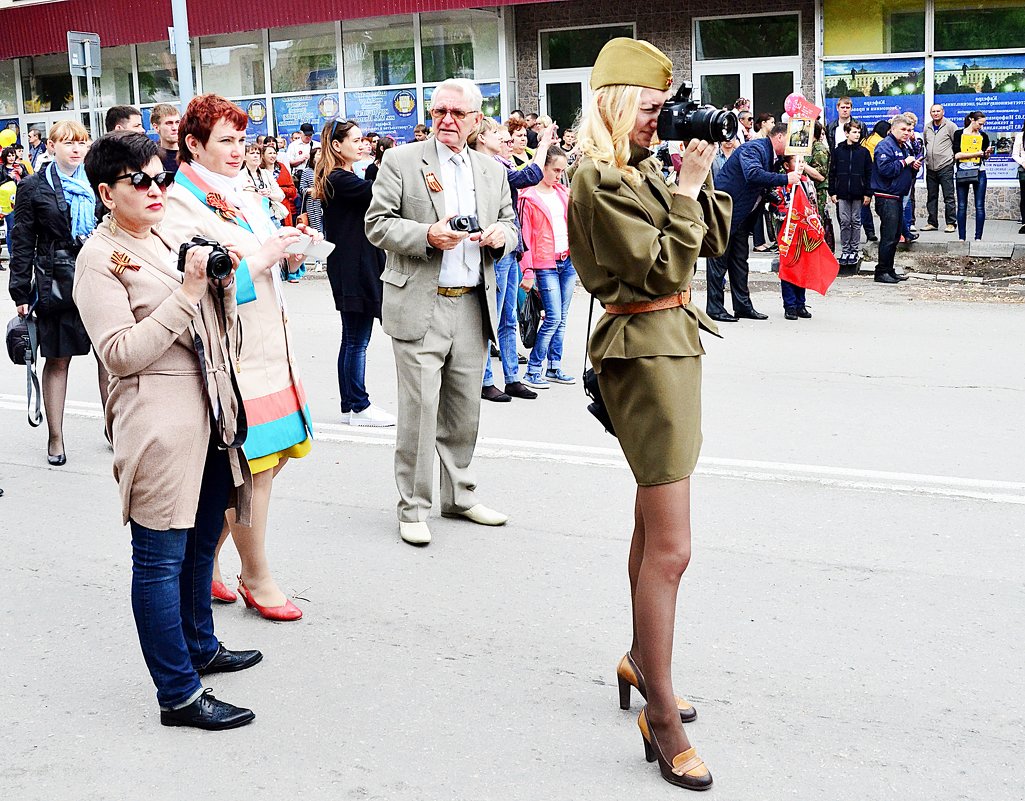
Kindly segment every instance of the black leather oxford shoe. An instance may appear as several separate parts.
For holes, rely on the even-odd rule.
[[[734,312],[735,317],[739,319],[765,320],[768,319],[768,315],[759,312],[753,308]]]
[[[224,647],[223,643],[219,643],[219,649],[213,660],[206,666],[196,671],[200,675],[205,675],[215,673],[231,672],[240,671],[253,666],[262,661],[263,655],[259,650],[248,650],[232,651]]]
[[[235,728],[248,724],[256,717],[251,710],[220,701],[212,695],[212,690],[206,689],[197,699],[187,706],[176,710],[162,710],[160,714],[161,725],[191,727],[215,731]]]
[[[708,316],[712,319],[718,322],[736,322],[738,318],[728,313],[709,313]]]
[[[875,275],[874,280],[875,282],[887,284],[897,284],[901,282],[894,273],[883,273]]]

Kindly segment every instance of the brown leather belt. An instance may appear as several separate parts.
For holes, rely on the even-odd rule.
[[[683,292],[660,297],[650,301],[642,301],[620,304],[606,304],[604,310],[606,314],[619,315],[644,313],[684,306],[690,303],[691,297],[691,292],[689,288]]]
[[[474,291],[477,287],[438,287],[437,294],[448,297],[461,297]]]

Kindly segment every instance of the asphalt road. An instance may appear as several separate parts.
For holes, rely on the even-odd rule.
[[[255,709],[254,725],[220,735],[162,727],[130,618],[130,534],[122,528],[89,359],[73,362],[64,469],[45,465],[45,432],[24,424],[24,374],[9,365],[0,370],[3,618],[0,630],[0,800],[229,799],[504,800],[682,798],[644,759],[634,714],[618,710],[614,667],[630,641],[626,562],[633,488],[616,443],[587,415],[581,387],[552,387],[536,401],[484,405],[477,465],[482,501],[513,515],[502,530],[437,517],[431,547],[413,550],[397,538],[390,432],[339,426],[334,368],[339,325],[323,280],[287,288],[303,372],[320,438],[310,457],[288,466],[275,485],[270,552],[280,582],[306,612],[301,623],[270,625],[238,605],[216,609],[217,632],[229,647],[260,647],[266,660],[253,670],[209,678],[217,696]],[[724,325],[724,340],[705,337],[704,454],[693,482],[695,555],[682,588],[675,663],[676,689],[696,704],[700,718],[687,729],[717,780],[708,800],[929,799],[1017,800],[1023,798],[1025,540],[1025,306],[981,289],[952,296],[920,285],[892,288],[846,278],[825,299],[811,299],[814,320],[786,322],[770,283],[753,296],[771,320]],[[390,343],[378,328],[370,345],[368,385],[375,403],[394,410],[395,386]],[[579,376],[585,333],[586,295],[577,293],[563,368]]]

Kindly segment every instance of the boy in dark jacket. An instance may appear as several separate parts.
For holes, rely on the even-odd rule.
[[[839,261],[840,266],[856,265],[860,260],[861,210],[870,204],[872,192],[871,185],[872,159],[867,149],[860,144],[865,130],[863,124],[855,119],[844,124],[846,140],[835,147],[829,168],[828,189],[832,201],[836,204],[840,226],[841,254]]]

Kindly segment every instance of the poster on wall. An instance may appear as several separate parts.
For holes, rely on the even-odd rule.
[[[1020,132],[1025,121],[1025,55],[1007,55],[958,58],[936,58],[934,66],[935,91],[934,102],[944,106],[945,116],[959,126],[963,126],[965,116],[972,111],[981,111],[987,115],[984,130],[988,135],[995,154],[987,161],[986,171],[989,179],[1016,179],[1017,165],[1011,157],[1014,135]]]
[[[276,134],[287,138],[304,123],[312,124],[315,132],[314,137],[319,140],[321,132],[328,120],[338,117],[340,110],[340,105],[337,94],[311,94],[298,96],[273,98],[273,105]]]
[[[492,118],[498,122],[502,122],[501,109],[501,85],[497,82],[477,84],[482,94],[482,111],[484,115]],[[424,109],[430,109],[430,100],[436,87],[424,87]],[[425,122],[430,127],[432,121],[425,111]]]
[[[919,120],[919,132],[925,120],[925,65],[923,59],[903,58],[899,59],[874,59],[825,62],[824,67],[824,91],[826,120],[827,124],[837,119],[836,99],[843,96],[851,96],[854,116],[866,124],[870,130],[879,120],[885,120],[904,112],[913,112]]]
[[[234,101],[245,111],[249,118],[249,122],[246,129],[247,140],[252,141],[261,135],[266,136],[268,133],[268,113],[266,101],[258,99],[256,100],[238,100]]]
[[[391,136],[400,144],[413,140],[413,130],[417,122],[417,104],[415,90],[403,89],[399,90],[376,90],[345,92],[345,112],[347,118],[355,120],[364,133],[372,131],[382,136]]]

